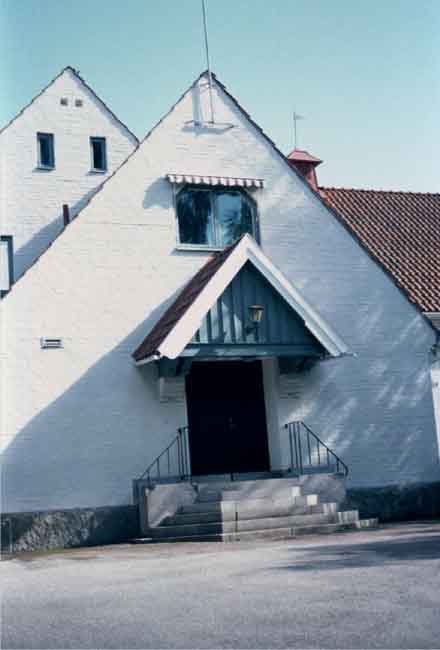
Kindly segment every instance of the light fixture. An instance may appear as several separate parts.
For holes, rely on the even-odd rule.
[[[249,315],[249,316],[251,323],[256,324],[261,322],[264,309],[263,306],[259,305],[252,305],[248,307]]]
[[[260,305],[249,305],[248,308],[250,325],[246,325],[246,334],[257,330],[260,323],[262,319],[264,308]]]

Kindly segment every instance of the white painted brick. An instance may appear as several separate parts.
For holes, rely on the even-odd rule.
[[[139,475],[187,420],[185,404],[160,403],[154,366],[135,367],[130,355],[178,291],[208,257],[204,254],[176,251],[176,230],[172,190],[164,177],[169,171],[265,178],[265,189],[254,194],[259,206],[263,249],[287,277],[299,288],[353,350],[355,357],[325,362],[299,378],[297,398],[277,399],[277,375],[267,363],[265,385],[269,389],[272,463],[286,459],[286,440],[276,429],[290,419],[303,418],[350,466],[350,482],[358,486],[440,479],[438,445],[435,432],[428,353],[435,336],[422,317],[320,202],[220,90],[216,93],[216,119],[237,125],[225,132],[193,131],[185,123],[207,109],[206,86],[191,90],[2,302],[4,329],[3,497],[5,511],[120,504],[130,503],[131,479]],[[63,350],[40,350],[40,336],[62,336]]]
[[[101,183],[123,162],[136,145],[136,139],[111,114],[70,69],[67,69],[0,134],[1,175],[0,182],[0,229],[3,234],[14,235],[15,267],[15,278],[19,277],[25,271],[63,228],[62,205],[69,204],[72,218]],[[37,132],[53,133],[55,146],[55,169],[49,171],[37,169]],[[90,144],[88,139],[92,136],[106,137],[108,170],[105,174],[91,172]],[[67,97],[68,105],[63,107],[60,103],[61,97]],[[75,107],[75,99],[82,99],[82,107]]]

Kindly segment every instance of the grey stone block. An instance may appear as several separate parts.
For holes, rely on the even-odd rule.
[[[12,552],[89,546],[122,542],[139,535],[139,526],[138,509],[132,505],[94,508],[86,508],[18,513],[5,513],[1,515],[1,536],[2,552]]]
[[[149,528],[156,526],[167,517],[173,516],[183,505],[192,505],[195,501],[197,497],[197,491],[191,483],[187,482],[178,482],[180,483],[158,484],[151,488],[146,485],[138,487],[139,502],[140,522],[141,534],[147,534]]]
[[[346,498],[342,505],[343,508],[358,508],[361,518],[379,518],[382,522],[403,521],[418,519],[440,517],[440,482],[430,483],[408,484],[368,488],[351,488],[347,490]]]
[[[328,474],[315,474],[301,477],[300,483],[302,494],[306,495],[317,494],[320,501],[338,502],[339,503],[343,502],[346,496],[346,480],[343,476]]]

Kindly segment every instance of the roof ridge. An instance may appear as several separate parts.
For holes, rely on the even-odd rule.
[[[136,139],[137,143],[134,148],[121,163],[95,190],[78,212],[77,212],[67,228],[60,230],[53,240],[50,241],[46,247],[34,261],[13,284],[10,291],[6,294],[3,300],[7,299],[11,295],[13,294],[13,290],[39,261],[51,247],[72,225],[103,188],[118,172],[141,147],[143,144],[160,125],[172,112],[180,102],[193,88],[208,71],[203,71],[183,93],[182,93],[174,104],[170,108],[152,127],[141,140]],[[67,66],[50,83],[53,83],[67,68],[71,69],[78,75],[71,66]]]
[[[280,157],[284,162],[286,166],[301,182],[309,190],[317,197],[322,200],[318,192],[314,190],[303,176],[294,166],[290,165],[288,158],[278,147],[268,134],[263,129],[260,125],[255,122],[249,113],[245,110],[241,104],[232,93],[231,94],[225,86],[211,70],[211,75],[217,84],[225,94],[252,125],[257,130]],[[206,69],[194,83],[195,83],[203,76],[209,72]]]
[[[440,196],[440,192],[421,192],[417,191],[397,190],[390,190],[371,188],[360,188],[346,187],[324,186],[320,185],[318,189],[321,191],[337,191],[354,192],[367,193],[388,194],[401,195],[428,196]]]
[[[127,132],[135,139],[136,143],[140,143],[137,137],[128,127],[125,123],[120,120],[104,101],[84,79],[73,66],[67,65],[32,98],[28,103],[24,105],[18,113],[7,122],[4,126],[0,128],[0,134],[2,133],[13,123],[41,96],[67,71],[70,71],[80,82],[100,103]]]
[[[68,69],[75,73],[77,73],[71,65],[66,66],[54,77],[26,104],[2,127],[0,129],[0,134],[4,131],[23,114],[25,110],[35,102],[50,86],[54,84],[59,77],[61,77],[64,72]]]

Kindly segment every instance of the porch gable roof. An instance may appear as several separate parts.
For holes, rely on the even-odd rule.
[[[345,343],[319,315],[300,293],[273,264],[250,235],[245,233],[237,242],[220,252],[214,254],[187,284],[133,353],[134,360],[139,365],[165,357],[171,359],[176,359],[190,342],[199,327],[202,320],[226,288],[248,261],[256,268],[303,321],[306,327],[321,344],[330,356],[339,357],[349,352]]]

